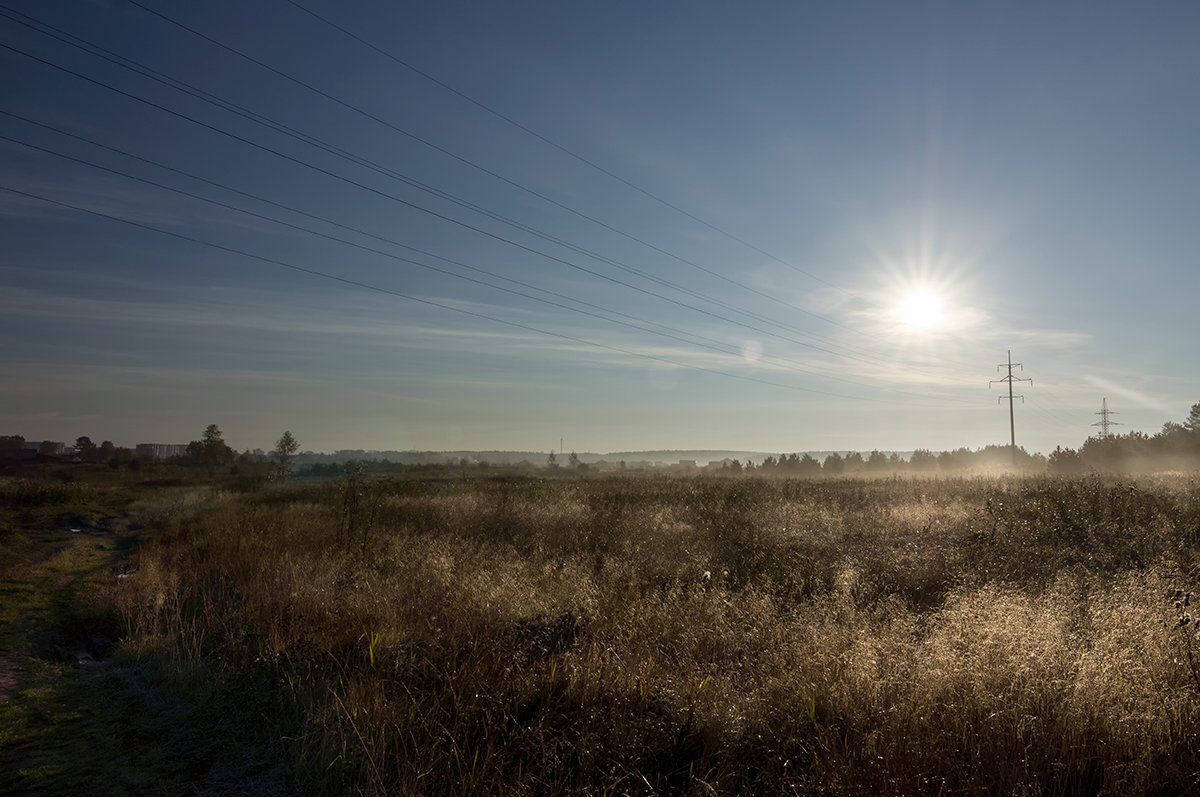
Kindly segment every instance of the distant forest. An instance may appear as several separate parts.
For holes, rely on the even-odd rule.
[[[299,443],[286,431],[272,452],[246,450],[240,454],[226,444],[216,424],[207,427],[202,438],[184,446],[172,446],[183,452],[164,460],[172,465],[214,468],[228,467],[237,475],[259,477],[291,475],[320,478],[343,474],[349,461],[377,475],[409,468],[475,468],[578,474],[591,472],[640,471],[651,468],[737,475],[841,476],[859,474],[982,472],[1014,468],[1024,471],[1045,471],[1063,476],[1090,473],[1132,473],[1200,469],[1200,401],[1181,422],[1169,421],[1154,436],[1141,432],[1090,437],[1077,449],[1058,447],[1047,455],[1002,445],[938,452],[920,448],[905,456],[895,452],[799,453],[761,456],[743,452],[744,459],[732,457],[706,461],[688,459],[687,455],[739,452],[662,451],[607,455],[615,459],[601,459],[596,455],[535,454],[528,452],[410,452],[340,451],[333,454],[299,453]],[[106,440],[97,446],[87,437],[79,437],[71,447],[58,443],[29,444],[20,435],[0,435],[0,462],[13,460],[17,451],[46,460],[105,463],[116,469],[137,468],[162,459],[141,450],[119,447]],[[679,457],[669,464],[656,458],[670,454]],[[631,459],[654,455],[656,459]]]
[[[1048,456],[1048,464],[1052,472],[1069,475],[1093,471],[1112,472],[1133,472],[1153,470],[1190,470],[1200,468],[1200,403],[1196,403],[1182,422],[1168,421],[1159,433],[1151,436],[1141,432],[1131,432],[1124,435],[1111,435],[1088,438],[1079,449],[1057,448]]]
[[[1057,447],[1049,456],[1003,445],[992,445],[976,450],[964,448],[936,453],[927,449],[916,449],[908,457],[876,450],[864,455],[858,452],[829,453],[820,458],[809,453],[770,455],[758,462],[730,458],[693,469],[707,473],[812,476],[894,473],[981,472],[1015,467],[1024,471],[1046,470],[1059,475],[1076,475],[1091,472],[1141,472],[1200,469],[1200,403],[1196,403],[1182,422],[1167,422],[1159,433],[1150,436],[1142,432],[1088,438],[1078,449]],[[578,472],[642,469],[650,463],[619,461],[584,462],[573,453],[563,461],[551,453],[540,464],[525,460],[511,467],[528,470]],[[341,464],[330,460],[301,467],[301,475],[333,475],[341,471]],[[492,466],[464,455],[455,460],[435,462],[431,451],[425,465],[441,464],[485,469]],[[375,462],[375,469],[395,464],[385,460]],[[679,470],[689,469],[677,464],[668,467]]]

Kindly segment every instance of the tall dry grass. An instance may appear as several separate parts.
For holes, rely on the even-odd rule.
[[[112,600],[128,624],[124,655],[161,667],[181,688],[227,694],[293,758],[297,782],[313,792],[414,793],[860,793],[1184,793],[1200,790],[1200,647],[1174,593],[1197,585],[1200,492],[1192,481],[918,479],[866,482],[606,478],[574,481],[502,480],[330,484],[208,501],[203,512],[171,516],[141,544],[135,574],[114,588]]]

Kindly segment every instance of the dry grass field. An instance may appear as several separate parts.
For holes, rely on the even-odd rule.
[[[153,675],[161,688],[196,705],[224,707],[224,720],[287,769],[280,787],[309,793],[426,794],[1182,794],[1200,792],[1200,646],[1190,604],[1200,599],[1200,484],[1186,475],[1148,479],[928,478],[813,480],[658,478],[496,478],[349,480],[239,494],[196,486],[146,491],[127,508],[140,545],[96,600],[121,629],[113,660]]]

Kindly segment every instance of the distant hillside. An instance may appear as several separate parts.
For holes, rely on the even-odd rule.
[[[306,451],[297,456],[297,464],[336,463],[352,460],[375,461],[386,460],[395,463],[412,465],[455,464],[465,459],[471,463],[485,462],[495,465],[515,465],[524,461],[538,465],[545,465],[548,452],[512,451],[408,451],[386,450],[339,450],[332,453]]]
[[[492,465],[516,465],[524,461],[539,466],[546,464],[549,451],[476,451],[470,450],[440,451],[350,450],[341,450],[331,453],[305,452],[297,456],[297,464],[337,463],[351,460],[382,461],[411,465],[430,465],[485,462]],[[700,466],[713,462],[728,459],[759,464],[769,456],[777,457],[785,451],[767,452],[739,450],[686,449],[674,450],[618,451],[603,454],[592,452],[576,452],[580,461],[589,464],[604,461],[613,464],[623,461],[627,463],[652,463],[656,465],[671,465],[690,460]],[[808,453],[820,462],[833,453],[845,455],[847,450],[836,452],[826,451],[794,452],[801,454]],[[556,454],[558,463],[565,465],[570,452]],[[907,459],[911,452],[897,452],[902,458]],[[890,456],[892,451],[882,452]]]
[[[777,456],[777,454],[739,450],[650,450],[646,451],[635,451],[613,452],[603,456],[608,461],[649,461],[661,464],[677,464],[682,461],[693,461],[700,465],[725,459],[735,459],[742,462],[749,460],[759,463],[768,456]]]

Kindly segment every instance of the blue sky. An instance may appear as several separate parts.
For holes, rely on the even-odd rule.
[[[1023,368],[1016,441],[1040,452],[1083,442],[1105,397],[1121,431],[1156,431],[1200,400],[1195,312],[1200,244],[1200,7],[1192,3],[532,3],[212,2],[11,0],[0,17],[0,186],[0,431],[34,439],[187,442],[215,422],[235,448],[268,447],[287,428],[309,449],[507,449],[605,451],[660,448],[729,448],[774,451],[980,447],[1009,440],[996,367],[1010,351]],[[242,116],[119,65],[123,60],[238,108]]]

